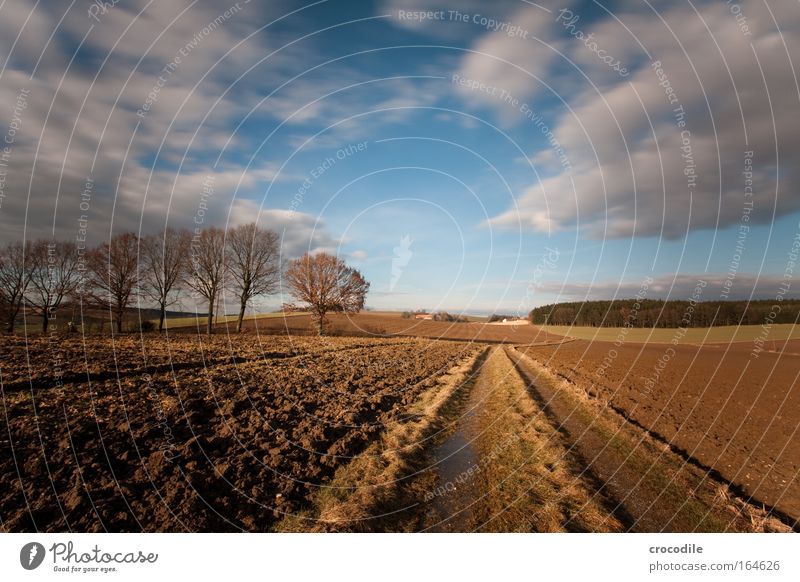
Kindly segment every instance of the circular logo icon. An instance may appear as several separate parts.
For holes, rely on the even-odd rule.
[[[40,566],[45,557],[45,549],[42,544],[35,542],[30,542],[23,546],[20,552],[20,562],[23,568],[27,570],[33,570]]]

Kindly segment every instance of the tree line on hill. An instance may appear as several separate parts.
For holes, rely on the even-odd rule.
[[[356,311],[363,308],[369,284],[358,271],[348,266],[340,258],[324,253],[309,254],[280,265],[280,240],[278,234],[251,223],[225,230],[212,227],[193,230],[167,228],[159,233],[141,237],[131,232],[121,233],[91,248],[79,239],[72,241],[48,239],[8,243],[0,249],[0,315],[4,329],[11,334],[20,311],[40,315],[44,334],[60,306],[69,301],[107,310],[118,332],[122,331],[123,314],[137,300],[157,306],[160,315],[158,329],[163,331],[166,311],[186,292],[208,304],[206,331],[211,333],[215,307],[223,291],[231,292],[238,304],[237,331],[241,331],[244,314],[255,297],[278,292],[281,275],[285,274],[288,290],[294,297],[308,305],[322,334],[326,313],[330,311]]]
[[[795,323],[800,315],[800,300],[784,300],[779,302],[779,309],[775,309],[776,302],[771,300],[735,301],[736,300],[695,302],[682,300],[636,299],[623,299],[560,303],[541,306],[530,311],[529,316],[531,323],[542,325],[568,325],[598,327],[629,327],[654,328],[702,327],[772,323]]]

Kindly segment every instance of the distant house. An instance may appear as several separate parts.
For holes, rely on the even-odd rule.
[[[433,320],[433,314],[427,313],[416,313],[415,315],[415,319],[426,320]]]

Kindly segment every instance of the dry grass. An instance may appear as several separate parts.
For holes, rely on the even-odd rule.
[[[401,528],[402,516],[393,512],[415,487],[420,487],[419,479],[409,488],[406,480],[421,468],[431,436],[442,428],[445,409],[461,389],[468,389],[470,378],[477,373],[487,349],[475,351],[446,373],[438,377],[433,384],[407,411],[406,420],[392,426],[360,456],[338,470],[329,486],[320,490],[313,500],[312,507],[302,515],[287,517],[277,527],[277,531],[382,531]]]
[[[676,339],[676,328],[635,328],[629,329],[610,327],[595,327],[540,325],[536,327],[550,334],[593,341],[615,342],[619,337],[624,337],[627,343],[651,343],[668,344]],[[720,326],[709,328],[689,328],[679,339],[680,344],[685,345],[710,344],[740,342],[751,342],[762,335],[764,331],[760,325],[743,325],[741,326]],[[769,341],[783,341],[789,339],[800,339],[800,326],[792,324],[775,324],[770,328]]]
[[[791,531],[788,527],[762,509],[740,498],[725,484],[718,481],[672,452],[670,447],[629,423],[619,414],[611,410],[603,399],[590,396],[569,381],[558,377],[545,367],[523,353],[517,352],[539,379],[559,388],[559,396],[569,400],[575,417],[579,418],[607,441],[610,448],[615,449],[627,458],[625,464],[642,477],[640,483],[629,485],[652,492],[648,495],[655,497],[673,509],[672,518],[663,524],[665,531],[699,531],[703,532],[726,531],[758,532],[763,531]]]
[[[622,531],[622,524],[611,515],[588,482],[580,476],[580,468],[544,414],[527,392],[527,388],[503,350],[498,348],[488,358],[479,381],[474,389],[473,400],[483,401],[482,409],[472,417],[478,437],[475,442],[481,459],[481,471],[476,475],[482,496],[476,512],[479,520],[478,531],[525,531],[548,532],[579,531]]]

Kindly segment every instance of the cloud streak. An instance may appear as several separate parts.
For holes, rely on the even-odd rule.
[[[751,220],[760,225],[800,209],[800,198],[792,194],[800,188],[800,126],[787,120],[800,118],[800,94],[792,65],[800,55],[800,12],[784,7],[772,10],[761,2],[741,2],[751,34],[744,36],[740,24],[723,2],[700,2],[694,14],[679,6],[626,8],[584,26],[599,47],[618,58],[632,71],[627,78],[617,75],[579,40],[568,39],[564,58],[537,62],[538,69],[546,62],[552,78],[558,79],[557,69],[572,71],[568,80],[558,84],[558,95],[566,105],[557,116],[552,130],[570,160],[571,170],[555,171],[529,185],[518,198],[519,212],[512,208],[492,218],[491,225],[514,228],[519,221],[528,229],[545,232],[576,229],[589,238],[662,237],[676,240],[691,231],[721,228],[737,223],[742,215],[744,185],[743,172],[745,153],[752,150],[757,197]],[[473,71],[477,78],[502,85],[504,68],[485,60],[487,70]],[[547,159],[541,150],[531,154],[532,159]]]

